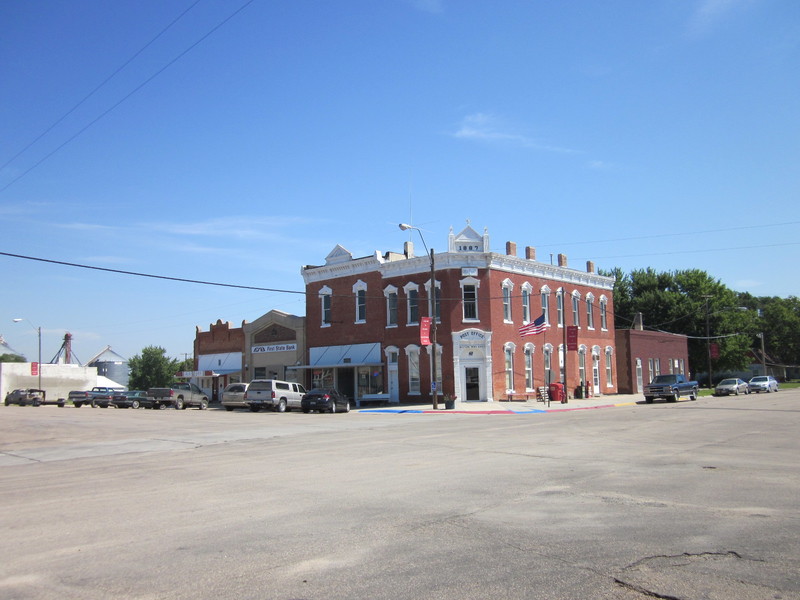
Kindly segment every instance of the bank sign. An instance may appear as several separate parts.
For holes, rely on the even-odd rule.
[[[263,345],[257,346],[252,346],[252,354],[261,353],[297,351],[297,343],[286,343],[284,344]]]

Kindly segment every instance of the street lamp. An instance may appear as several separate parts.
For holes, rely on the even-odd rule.
[[[38,389],[41,390],[42,389],[41,378],[42,365],[41,364],[41,345],[42,347],[41,338],[41,327],[35,327],[28,319],[20,318],[14,318],[13,321],[15,323],[25,321],[29,323],[33,329],[37,331],[38,337],[38,362],[37,366],[38,378]]]
[[[400,223],[399,227],[402,231],[413,230],[417,231],[426,250],[426,254],[429,254],[431,273],[431,286],[429,296],[429,315],[431,319],[432,365],[431,383],[432,393],[432,404],[434,410],[438,409],[437,365],[437,331],[435,309],[435,296],[436,292],[435,273],[435,262],[433,249],[428,250],[424,237],[420,229],[410,224]]]

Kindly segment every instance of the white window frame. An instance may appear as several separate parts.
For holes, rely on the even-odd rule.
[[[502,291],[503,311],[504,323],[513,323],[512,302],[512,294],[514,286],[513,282],[509,279],[505,279],[502,283]]]
[[[552,344],[547,343],[543,347],[543,353],[544,375],[545,383],[551,383],[553,382],[552,375],[552,360],[553,348]],[[548,377],[550,378],[548,382]]]
[[[578,352],[578,360],[579,380],[584,386],[588,387],[588,383],[586,379],[586,361],[587,347],[584,345],[580,345]]]
[[[332,290],[328,285],[324,285],[317,294],[320,300],[320,308],[321,312],[320,315],[321,323],[320,327],[330,327],[332,323],[331,317],[332,309]]]
[[[541,295],[542,314],[545,316],[545,324],[550,326],[549,309],[549,299],[551,292],[550,288],[547,286],[545,286],[540,289]]]
[[[434,313],[436,317],[436,322],[441,323],[441,282],[437,280],[435,285],[433,301]],[[429,278],[424,285],[430,304],[431,285],[431,281]]]
[[[577,291],[573,291],[571,295],[572,297],[572,307],[573,325],[579,327],[580,327],[580,293]]]
[[[533,357],[535,353],[535,346],[529,343],[524,346],[525,374],[525,380],[526,392],[530,392],[534,390],[535,386],[533,362]]]
[[[398,294],[398,288],[392,285],[389,285],[384,290],[384,295],[386,299],[386,327],[398,327],[398,303],[399,299]],[[394,306],[392,309],[392,296],[394,299]],[[394,318],[394,322],[392,322],[392,315]]]
[[[479,296],[480,280],[470,277],[460,280],[459,284],[461,288],[462,300],[462,322],[467,323],[476,323],[480,321],[479,302]],[[465,297],[466,286],[470,286],[474,287],[475,295],[474,303],[475,313],[474,317],[466,318],[466,311],[467,301]]]
[[[408,395],[421,395],[420,362],[420,347],[412,344],[405,347],[406,358],[408,370]]]
[[[557,302],[557,327],[564,327],[565,319],[565,306],[564,297],[566,292],[563,288],[559,288],[557,292],[556,298]]]
[[[587,329],[594,330],[594,294],[588,293],[586,297],[587,323]]]
[[[504,370],[505,374],[506,390],[509,394],[515,392],[514,385],[514,353],[516,348],[515,344],[511,342],[507,342],[504,346]]]
[[[358,280],[353,286],[352,290],[355,296],[355,324],[362,324],[366,323],[366,305],[367,299],[366,295],[367,289],[367,284],[361,280]]]
[[[419,318],[420,314],[419,305],[419,285],[415,283],[410,282],[403,287],[406,297],[406,324],[410,326],[419,325]],[[416,306],[417,320],[412,320],[412,292],[416,293]]]
[[[524,325],[531,321],[531,304],[532,286],[526,282],[521,287],[522,309],[522,321]]]
[[[613,368],[613,347],[608,346],[605,350],[605,359],[606,381],[606,387],[614,387]]]
[[[605,296],[601,296],[599,302],[600,311],[601,329],[603,331],[608,331],[607,310],[607,299]]]

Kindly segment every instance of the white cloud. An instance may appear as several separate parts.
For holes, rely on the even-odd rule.
[[[551,152],[562,153],[575,153],[576,151],[566,148],[545,144],[523,134],[514,131],[500,119],[493,115],[486,113],[474,113],[463,118],[456,132],[451,135],[457,139],[486,143],[491,143],[517,146]]]

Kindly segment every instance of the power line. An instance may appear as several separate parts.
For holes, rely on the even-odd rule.
[[[10,187],[78,137],[144,87],[210,36],[256,0],[248,0],[227,17],[219,23],[184,50],[118,101],[46,155],[0,189],[0,193],[5,191]]]
[[[99,271],[157,279],[221,287],[283,293],[296,294],[304,295],[306,293],[300,291],[231,284],[201,280],[197,280],[144,273],[114,269],[55,260],[14,254],[0,251],[0,255],[34,261]]]
[[[4,169],[48,133],[52,130],[97,92],[141,54],[202,0],[197,0],[192,4],[135,53],[119,67],[115,70],[76,104],[42,132],[4,163],[0,168],[0,172]]]

